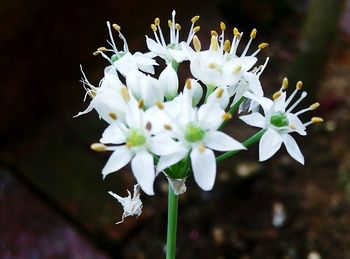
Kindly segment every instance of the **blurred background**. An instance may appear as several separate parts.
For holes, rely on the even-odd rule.
[[[119,23],[132,51],[146,51],[145,35],[153,35],[150,26],[156,16],[164,22],[169,18],[173,9],[177,9],[177,21],[182,25],[183,35],[187,33],[190,17],[200,15],[201,30],[198,34],[205,48],[210,30],[219,28],[219,22],[223,20],[231,30],[235,26],[246,33],[241,45],[244,45],[252,28],[257,28],[258,32],[253,48],[262,42],[268,42],[271,46],[259,54],[261,64],[269,55],[270,61],[261,78],[267,96],[278,89],[284,76],[288,76],[292,88],[297,80],[303,80],[309,95],[303,103],[304,107],[318,100],[322,104],[319,110],[304,117],[307,121],[312,115],[325,117],[325,123],[308,127],[309,136],[297,139],[306,159],[306,165],[302,166],[290,158],[284,149],[267,162],[259,163],[257,146],[226,161],[219,166],[215,188],[210,192],[202,192],[190,179],[187,192],[180,197],[180,210],[178,233],[178,258],[241,258],[309,258],[350,258],[350,124],[350,0],[313,0],[177,1],[173,3],[166,1],[52,1],[36,0],[30,1],[0,0],[0,65],[1,81],[0,161],[0,258],[138,258],[164,258],[163,252],[166,233],[167,187],[164,177],[158,177],[155,185],[156,195],[152,197],[142,196],[144,208],[140,218],[127,218],[123,224],[114,225],[121,218],[122,207],[106,192],[110,190],[126,197],[126,189],[132,189],[134,181],[129,168],[109,176],[103,181],[100,172],[109,155],[89,150],[90,143],[97,142],[106,124],[98,120],[95,112],[76,119],[72,117],[87,106],[82,100],[85,92],[79,80],[81,76],[78,65],[82,64],[89,79],[96,85],[101,78],[106,61],[91,54],[98,47],[104,45],[107,36],[106,20]],[[244,125],[232,123],[226,130],[241,142],[255,131]]]

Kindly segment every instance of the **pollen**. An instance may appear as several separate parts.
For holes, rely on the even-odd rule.
[[[130,100],[130,95],[126,86],[124,85],[122,85],[121,92],[121,94],[125,102],[129,102]]]
[[[117,116],[116,113],[112,112],[111,112],[107,114],[110,115],[108,116],[114,120],[117,120]]]
[[[233,74],[237,74],[238,73],[242,70],[242,66],[240,65],[238,65],[234,67],[232,71]]]
[[[201,43],[199,39],[195,34],[192,41],[193,41],[193,44],[196,52],[200,52],[201,50]]]
[[[287,89],[288,87],[288,82],[289,84],[288,79],[289,78],[285,77],[284,78],[282,82],[282,87],[283,89]]]
[[[269,44],[267,43],[263,43],[259,44],[258,48],[261,49],[263,49],[269,46]]]
[[[225,113],[225,115],[224,113],[222,117],[223,119],[223,120],[227,121],[231,119],[232,119],[232,115],[229,113]]]
[[[157,30],[157,28],[155,24],[151,24],[151,28],[155,33]]]
[[[177,30],[181,30],[181,25],[177,23],[176,22],[175,27]]]
[[[323,118],[319,117],[313,117],[311,120],[311,122],[315,124],[316,123],[322,123],[324,121]]]
[[[253,39],[256,38],[257,31],[255,27],[251,32],[250,37],[251,38]]]
[[[200,26],[197,26],[193,28],[193,32],[195,33],[199,31],[200,30]]]
[[[156,105],[158,108],[162,110],[163,108],[164,110],[164,104],[160,101],[158,100],[156,103]]]
[[[226,29],[226,24],[224,22],[220,22],[220,29],[223,31],[227,30]]]
[[[311,105],[310,105],[309,109],[310,107],[310,110],[315,110],[316,109],[321,105],[319,104],[321,103],[317,102],[315,103]]]
[[[191,79],[189,77],[186,81],[185,86],[189,91],[192,87]]]
[[[206,149],[204,145],[205,144],[200,144],[198,147],[198,148],[201,153],[205,152],[205,148]]]
[[[171,125],[167,124],[165,124],[164,127],[166,130],[172,130],[172,129]]]
[[[298,90],[302,89],[303,85],[302,81],[298,81],[296,85],[296,87]]]
[[[274,101],[275,100],[278,99],[281,95],[281,93],[282,92],[278,91],[274,93],[272,97]]]
[[[105,145],[100,143],[94,143],[90,145],[90,148],[95,151],[100,152],[106,151],[107,149]]]
[[[154,23],[157,27],[158,26],[160,25],[160,20],[157,16],[157,18],[155,18]]]
[[[229,40],[225,40],[224,45],[224,51],[228,53],[230,51],[231,45],[230,41]]]
[[[120,32],[121,28],[119,25],[114,23],[113,25],[112,25],[115,30],[119,32]]]
[[[198,15],[193,17],[192,16],[191,22],[194,23],[195,23],[199,20],[200,16]]]
[[[143,109],[144,107],[144,100],[140,99],[138,102],[138,105],[139,109]]]

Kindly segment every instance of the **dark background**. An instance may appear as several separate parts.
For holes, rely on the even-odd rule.
[[[185,1],[170,2],[112,1],[32,1],[0,0],[0,71],[1,75],[0,168],[0,258],[162,258],[166,231],[166,183],[164,177],[157,177],[155,197],[142,196],[144,208],[140,218],[127,218],[122,225],[113,225],[120,219],[122,211],[120,205],[106,193],[110,190],[126,196],[126,188],[132,189],[134,180],[128,168],[110,176],[103,181],[100,172],[108,156],[90,150],[89,145],[98,140],[105,125],[94,112],[76,119],[71,118],[87,106],[83,101],[84,90],[79,82],[80,76],[79,65],[82,64],[89,79],[96,85],[103,75],[104,60],[91,54],[97,47],[104,45],[107,37],[106,20],[120,24],[132,51],[146,51],[145,35],[153,35],[150,26],[156,16],[165,24],[174,8],[177,12],[177,21],[183,26],[182,36],[186,35],[191,16],[201,15],[199,36],[205,48],[210,30],[219,28],[219,22],[224,21],[230,30],[236,25],[247,37],[254,26],[259,30],[253,49],[261,42],[270,42],[269,48],[259,54],[261,64],[268,55],[271,60],[261,79],[268,96],[280,87],[282,77],[289,75],[291,86],[298,80],[303,80],[310,94],[304,103],[305,106],[316,101],[321,101],[321,109],[305,116],[305,120],[317,115],[325,118],[325,123],[308,128],[308,137],[296,138],[307,160],[304,167],[292,160],[283,149],[268,162],[258,164],[258,151],[256,146],[219,166],[217,179],[213,192],[203,192],[190,180],[187,193],[181,196],[178,235],[178,258],[318,258],[350,258],[350,151],[349,147],[350,17],[350,1],[324,0],[307,0]],[[242,141],[255,131],[243,125],[233,123],[227,130],[236,138]],[[286,222],[278,228],[272,226],[272,217],[276,206],[282,207],[286,215]]]

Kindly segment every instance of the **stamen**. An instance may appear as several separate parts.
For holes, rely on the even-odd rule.
[[[196,52],[200,52],[201,50],[201,43],[199,39],[196,35],[194,35],[193,40],[193,44]]]
[[[217,99],[221,98],[223,94],[224,91],[223,88],[219,88],[217,91],[216,96]]]
[[[167,124],[165,124],[164,127],[166,130],[172,130],[172,129],[171,125]]]
[[[226,26],[224,22],[220,22],[220,28],[223,32],[224,31],[226,30]]]
[[[151,24],[151,28],[153,31],[154,32],[158,31],[157,30],[157,28],[155,24]]]
[[[98,143],[94,143],[90,145],[90,148],[95,151],[100,152],[106,151],[107,149],[107,148],[104,144]]]
[[[207,68],[214,69],[218,66],[214,63],[209,63],[208,66],[209,67]]]
[[[155,18],[154,24],[157,26],[161,25],[160,24],[160,20],[157,16],[157,18]]]
[[[97,55],[101,54],[101,51],[97,51],[93,52],[94,57],[95,56],[99,56]]]
[[[310,105],[309,109],[312,110],[318,109],[317,108],[321,105],[319,104],[321,103],[317,102],[315,103],[311,105]]]
[[[223,120],[227,121],[231,119],[232,119],[232,115],[229,113],[225,113],[225,115],[224,113],[222,117],[223,119]]]
[[[193,28],[193,32],[195,33],[199,31],[200,30],[200,26],[197,26]]]
[[[272,97],[274,101],[275,100],[278,99],[280,97],[282,93],[279,91],[278,91],[274,93]]]
[[[97,48],[97,52],[98,51],[104,52],[107,51],[107,48],[105,47],[101,47]]]
[[[165,109],[164,108],[164,104],[160,101],[159,100],[156,102],[156,106],[161,110]]]
[[[165,47],[166,47],[166,45],[162,31],[160,25],[160,19],[158,18],[156,18],[154,22],[155,26],[156,25],[158,29],[161,42],[162,46]]]
[[[286,78],[285,76],[282,82],[282,87],[285,91],[288,87],[288,83],[289,84],[287,76]]]
[[[118,32],[120,32],[121,28],[119,25],[114,23],[113,25],[112,25],[114,29]]]
[[[291,112],[303,99],[307,96],[307,92],[304,91],[304,93],[303,91],[300,97],[287,111],[287,112]]]
[[[302,81],[298,81],[296,85],[296,87],[298,90],[302,89],[303,85]]]
[[[200,144],[198,147],[200,153],[201,151],[201,153],[205,152],[205,148],[204,144]]]
[[[233,29],[234,38],[235,37],[239,38],[240,37],[240,33],[236,27]]]
[[[320,123],[321,123],[325,120],[321,117],[313,117],[311,120],[311,121],[313,124]]]
[[[129,102],[131,98],[127,88],[125,85],[122,85],[121,92],[122,98],[123,98],[125,102]]]
[[[152,129],[152,125],[150,121],[149,120],[146,124],[145,129],[146,127],[146,130],[150,131]]]
[[[257,31],[255,27],[251,32],[250,37],[251,38],[253,39],[256,38]]]
[[[138,107],[139,109],[143,109],[144,107],[144,99],[143,101],[142,99],[138,101]]]
[[[291,124],[288,125],[288,127],[294,130],[296,129],[296,125],[291,123]]]
[[[116,47],[116,43],[115,45],[114,39],[113,37],[111,28],[110,23],[111,22],[107,21],[107,25],[108,29],[111,42],[111,45],[113,49],[117,54],[118,50]]]
[[[192,16],[191,22],[194,23],[195,23],[199,20],[200,16],[198,15],[193,17]]]
[[[177,23],[175,25],[175,29],[177,30],[181,30],[181,25]]]
[[[224,44],[224,48],[223,48],[226,53],[229,53],[230,52],[231,44],[229,40],[225,40]]]
[[[242,70],[242,66],[240,65],[235,66],[232,70],[232,74],[236,74],[240,72]]]
[[[189,90],[193,87],[192,86],[191,80],[192,79],[188,78],[185,83],[185,87]]]
[[[215,30],[214,30],[211,31],[211,36],[216,36],[217,38],[218,34]]]
[[[258,48],[261,49],[263,49],[269,46],[269,44],[267,43],[263,43],[259,44]]]
[[[110,115],[108,116],[114,120],[117,120],[117,114],[113,113],[115,112],[111,112],[107,115]]]
[[[252,40],[256,37],[257,30],[254,28],[251,33],[250,36],[250,38],[241,56],[244,57],[247,53],[251,44]]]

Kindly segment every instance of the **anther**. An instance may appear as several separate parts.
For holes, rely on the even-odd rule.
[[[164,110],[164,104],[160,101],[158,100],[156,103],[156,105],[158,108],[162,110],[163,108]]]
[[[269,46],[269,44],[267,43],[262,43],[258,45],[258,47],[259,49],[263,49]]]
[[[302,81],[298,81],[296,85],[296,87],[298,90],[302,89],[303,85]]]
[[[218,33],[214,30],[211,31],[211,36],[218,36]]]
[[[200,16],[198,15],[193,17],[192,16],[191,22],[194,23],[195,23],[199,20]]]
[[[313,117],[311,120],[311,122],[315,124],[316,123],[320,123],[324,121],[323,118],[319,117]]]
[[[108,112],[109,117],[113,119],[113,120],[117,120],[117,116],[114,112],[110,112],[109,114]]]
[[[287,89],[288,87],[288,78],[286,77],[285,76],[282,82],[282,87],[283,89]]]
[[[99,56],[97,55],[101,54],[101,51],[97,51],[93,52],[94,57],[95,56]]]
[[[146,127],[146,130],[150,131],[152,129],[152,125],[150,121],[149,120],[146,124],[145,129]]]
[[[219,48],[217,37],[218,36],[214,36],[214,34],[211,38],[210,50],[215,51],[217,51]]]
[[[201,48],[201,43],[199,39],[195,34],[192,41],[193,41],[193,44],[196,52],[200,52]]]
[[[171,125],[167,124],[164,124],[164,128],[167,130],[172,130],[172,129]]]
[[[213,69],[217,67],[218,66],[214,63],[209,63],[208,66],[208,68]]]
[[[251,31],[250,38],[254,39],[256,36],[257,32],[256,28],[255,28]]]
[[[240,65],[235,66],[232,70],[233,75],[234,74],[238,73],[242,70],[242,66]]]
[[[198,148],[201,153],[205,152],[205,148],[204,144],[200,144],[198,147]]]
[[[105,145],[100,143],[94,143],[90,145],[90,148],[95,151],[100,152],[106,151],[107,149]]]
[[[225,115],[224,113],[222,117],[223,119],[223,120],[227,121],[231,119],[232,119],[232,115],[229,113],[225,113]]]
[[[168,20],[168,25],[171,29],[173,25],[173,24],[171,20]]]
[[[309,109],[312,110],[318,109],[317,108],[321,105],[319,104],[321,103],[317,102],[315,103],[311,105],[310,105]]]
[[[197,26],[193,28],[193,32],[195,33],[199,31],[200,30],[200,26]]]
[[[294,130],[296,129],[296,125],[291,123],[291,124],[288,125],[288,127]]]
[[[188,78],[185,83],[185,87],[189,90],[193,87],[192,86],[191,80],[192,79]]]
[[[130,100],[130,95],[126,86],[124,85],[122,85],[121,92],[121,94],[125,102],[129,102]]]
[[[121,28],[118,24],[114,24],[112,25],[115,30],[119,32],[120,32]]]
[[[233,29],[233,33],[235,37],[240,37],[240,33],[236,27]]]
[[[101,47],[97,48],[97,51],[101,51],[102,52],[107,51],[107,48],[105,47]]]
[[[157,16],[157,18],[155,18],[154,23],[157,27],[158,26],[160,25],[160,20]]]
[[[223,32],[224,31],[226,30],[226,26],[224,22],[220,22],[220,28]]]
[[[158,31],[157,30],[157,28],[155,24],[151,24],[151,28],[153,31],[154,32]]]
[[[139,109],[143,109],[144,107],[144,100],[140,99],[138,102],[138,107]]]
[[[176,22],[175,27],[177,30],[181,30],[181,25],[177,23]]]
[[[230,50],[231,46],[231,44],[229,40],[225,40],[224,44],[224,48],[223,48],[226,53],[227,51],[227,54]]]
[[[217,97],[218,99],[222,97],[224,91],[223,88],[219,88],[217,91],[216,95],[216,99]]]
[[[282,92],[278,91],[274,93],[272,97],[274,101],[275,100],[278,99],[281,95],[281,93]]]

